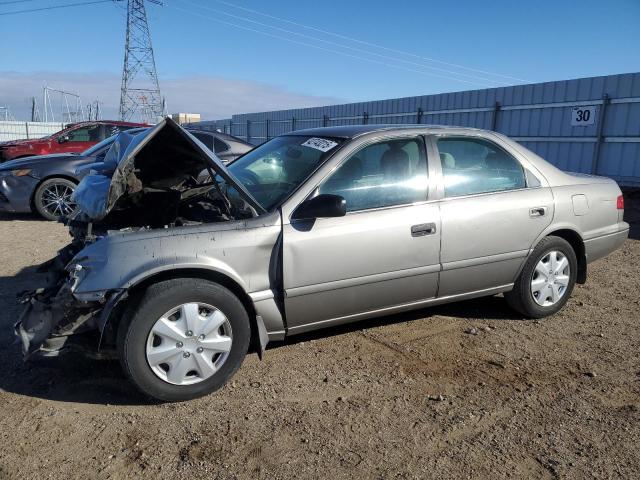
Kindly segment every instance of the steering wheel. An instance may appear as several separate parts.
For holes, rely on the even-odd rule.
[[[249,185],[253,185],[255,186],[261,184],[260,179],[257,174],[249,170],[243,169],[236,173],[235,176],[244,183]]]

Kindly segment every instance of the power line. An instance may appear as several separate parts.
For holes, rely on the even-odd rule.
[[[411,65],[454,75],[474,79],[483,82],[485,86],[495,86],[498,84],[509,85],[509,82],[482,77],[474,74],[463,73],[437,67],[395,57],[347,45],[298,32],[239,16],[193,2],[188,0],[183,0],[192,5],[240,20],[301,37],[361,53],[396,62],[400,62]]]
[[[333,32],[272,15],[268,14],[262,12],[221,0],[214,0],[218,3],[262,16],[280,21],[336,37],[366,45],[382,49],[388,51],[450,66],[462,69],[499,77],[515,80],[528,83],[530,81],[507,75],[501,74],[473,68],[467,67],[457,64],[422,56],[412,53],[361,40]]]
[[[12,0],[8,1],[4,1],[0,2],[0,5],[6,5],[19,3],[23,3],[28,2],[35,1],[37,0]]]
[[[16,14],[36,12],[55,9],[72,7],[103,3],[112,2],[112,0],[95,0],[93,1],[89,1],[53,6],[22,10],[8,12],[4,12],[0,13],[0,16],[12,15]],[[27,1],[23,0],[21,1]]]
[[[427,76],[433,76],[456,81],[477,86],[480,85],[485,87],[487,85],[462,79],[414,69],[407,68],[403,66],[388,63],[363,57],[305,42],[298,41],[293,39],[273,34],[245,26],[207,16],[191,10],[187,10],[170,4],[170,7],[182,12],[197,16],[212,21],[237,28],[285,41],[299,45],[309,47],[339,55],[355,59],[406,71]]]

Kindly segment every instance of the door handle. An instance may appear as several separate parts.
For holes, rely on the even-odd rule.
[[[547,208],[545,207],[535,207],[530,209],[529,214],[530,217],[540,217],[545,215],[546,213]]]
[[[436,227],[435,223],[427,223],[423,224],[419,224],[411,226],[411,234],[413,237],[417,237],[435,234],[436,232]]]

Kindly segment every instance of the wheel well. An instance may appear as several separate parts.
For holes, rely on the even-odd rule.
[[[576,231],[569,229],[561,229],[550,233],[546,236],[556,236],[564,239],[571,245],[576,255],[578,265],[578,269],[576,282],[583,285],[586,281],[587,271],[587,265],[584,242],[581,236]]]
[[[71,176],[63,174],[55,174],[47,176],[41,179],[35,187],[31,196],[30,202],[33,210],[34,207],[35,195],[38,189],[45,181],[53,179],[62,179],[70,181],[77,185],[78,184],[78,180]]]
[[[226,275],[212,270],[194,268],[185,268],[183,269],[175,269],[158,273],[146,278],[139,283],[129,288],[127,298],[110,313],[110,317],[107,323],[111,331],[115,334],[121,317],[129,308],[135,308],[145,290],[151,285],[163,281],[180,278],[197,278],[214,282],[219,284],[230,290],[242,303],[248,315],[251,329],[250,349],[253,351],[260,346],[256,318],[256,312],[252,301],[250,297],[238,283]]]

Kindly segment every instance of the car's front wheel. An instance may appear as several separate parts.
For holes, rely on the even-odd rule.
[[[516,282],[512,291],[505,293],[505,298],[511,307],[530,318],[542,318],[558,312],[567,302],[575,285],[577,274],[577,258],[572,246],[562,238],[554,236],[548,236],[540,241],[526,262]]]
[[[76,204],[71,199],[76,187],[76,183],[64,178],[50,178],[41,183],[36,190],[33,200],[34,205],[39,214],[47,220],[57,220],[62,217],[71,215],[76,208]]]
[[[233,293],[223,286],[206,280],[185,278],[163,281],[152,285],[145,291],[140,300],[124,317],[119,328],[118,349],[124,371],[138,388],[146,395],[162,401],[183,401],[209,394],[224,385],[240,366],[248,350],[250,335],[249,318],[243,305]]]

